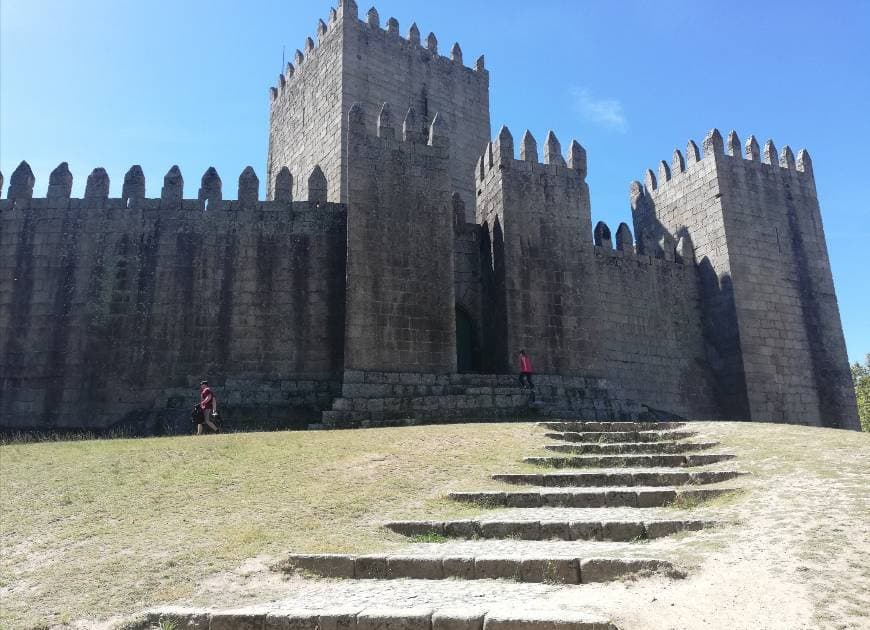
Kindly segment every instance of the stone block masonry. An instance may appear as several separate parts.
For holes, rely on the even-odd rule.
[[[248,410],[265,420],[288,421],[300,414],[309,421],[331,404],[343,364],[346,215],[344,206],[318,202],[260,202],[250,196],[253,171],[246,171],[239,183],[241,201],[222,201],[220,178],[212,168],[204,175],[198,200],[183,199],[181,172],[175,167],[165,176],[162,199],[144,199],[144,186],[124,185],[125,198],[108,198],[108,175],[100,168],[91,173],[85,199],[69,199],[71,177],[64,163],[52,176],[47,198],[32,199],[32,187],[10,189],[11,197],[0,204],[0,427],[9,428],[104,428],[121,423],[144,430],[159,417],[189,423],[189,411],[200,378],[208,378],[216,385],[226,409]],[[26,180],[29,167],[23,163],[15,179]]]
[[[472,68],[464,66],[462,50],[457,43],[452,46],[449,58],[440,54],[437,38],[432,33],[422,39],[416,23],[410,26],[405,37],[401,36],[399,22],[391,17],[382,25],[377,10],[371,9],[361,21],[355,1],[347,0],[317,25],[317,43],[309,39],[270,91],[272,98],[270,121],[268,169],[269,191],[273,189],[274,176],[284,165],[294,172],[309,172],[316,163],[322,166],[330,183],[329,200],[343,203],[348,200],[347,118],[353,103],[362,104],[367,125],[373,128],[381,105],[388,101],[401,114],[412,106],[417,113],[415,132],[426,133],[437,111],[447,123],[452,156],[448,166],[451,192],[459,193],[468,208],[467,220],[473,220],[475,203],[473,171],[477,159],[490,137],[489,76],[481,56]],[[298,197],[306,194],[305,181],[297,181],[295,193]]]
[[[447,373],[456,372],[454,275],[453,270],[453,231],[449,171],[449,134],[436,113],[426,137],[417,131],[416,112],[409,108],[399,131],[389,104],[382,104],[375,128],[368,128],[362,105],[354,105],[349,114],[349,202],[347,212],[348,231],[345,369]]]
[[[7,200],[0,202],[0,429],[137,427],[148,432],[163,422],[188,427],[185,411],[202,376],[213,380],[227,408],[281,426],[316,424],[347,427],[537,416],[586,420],[753,419],[858,429],[857,412],[809,154],[727,137],[713,129],[700,148],[693,141],[629,188],[634,225],[593,225],[585,148],[573,140],[565,153],[552,131],[541,144],[527,131],[517,142],[506,127],[490,142],[489,75],[482,56],[469,68],[457,43],[445,57],[433,32],[424,37],[413,23],[403,38],[396,18],[384,21],[373,7],[362,17],[354,0],[342,0],[296,53],[271,89],[266,203],[258,200],[259,179],[250,167],[239,176],[237,200],[225,201],[221,178],[213,167],[202,176],[196,199],[184,199],[182,173],[174,166],[165,176],[160,199],[145,199],[145,175],[139,167],[129,169],[117,199],[109,197],[109,174],[99,167],[88,176],[84,199],[70,199],[73,176],[64,162],[49,177],[46,198],[33,198],[35,178],[25,162],[9,178]],[[527,349],[535,368],[537,406],[516,382],[518,350]]]
[[[648,170],[645,186],[633,184],[632,195],[636,226],[656,242],[673,243],[676,238],[691,239],[701,275],[702,298],[713,368],[716,372],[720,405],[726,416],[852,428],[857,428],[857,412],[809,154],[803,149],[796,160],[789,146],[779,154],[769,139],[762,151],[753,135],[743,149],[735,131],[725,140],[714,128],[703,141],[703,157],[694,142],[689,144],[686,161],[676,150],[671,168],[662,161],[658,179]]]

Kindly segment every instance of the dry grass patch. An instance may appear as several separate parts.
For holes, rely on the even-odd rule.
[[[0,628],[35,628],[81,618],[101,618],[187,597],[206,576],[237,567],[244,559],[287,552],[363,552],[406,544],[407,540],[378,526],[384,520],[424,518],[433,514],[456,517],[480,513],[481,509],[445,500],[446,493],[470,481],[512,468],[529,449],[530,424],[496,424],[327,432],[248,434],[132,440],[62,442],[1,446],[0,451],[0,545]]]

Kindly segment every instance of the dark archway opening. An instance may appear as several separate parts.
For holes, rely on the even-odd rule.
[[[480,371],[479,358],[479,345],[477,339],[477,331],[473,320],[463,308],[457,306],[455,310],[456,328],[457,370],[460,373],[472,373]]]

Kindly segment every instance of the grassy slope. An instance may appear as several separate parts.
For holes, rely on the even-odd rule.
[[[246,434],[211,437],[54,443],[0,446],[0,540],[3,556],[0,568],[0,627],[17,628],[132,612],[150,605],[185,600],[206,576],[237,567],[243,560],[263,554],[277,556],[286,551],[366,551],[403,545],[406,541],[377,527],[385,519],[459,516],[478,512],[442,499],[448,490],[499,486],[485,478],[491,473],[527,469],[516,461],[544,442],[528,424],[423,427],[346,432]],[[733,520],[752,539],[751,523],[760,522],[758,553],[798,557],[811,579],[819,622],[846,614],[859,616],[865,601],[860,591],[870,583],[870,568],[855,541],[870,540],[870,435],[793,426],[705,423],[698,428],[740,457],[738,467],[754,474],[744,481],[750,491],[715,508],[723,520]],[[734,531],[725,528],[675,543],[687,556],[698,558],[734,546]]]
[[[288,551],[363,551],[402,543],[402,539],[377,526],[385,518],[423,517],[431,512],[459,514],[472,512],[442,498],[462,480],[479,479],[514,465],[528,449],[528,424],[435,427],[339,432],[244,434],[208,437],[50,443],[0,446],[0,542],[3,556],[0,571],[0,622],[16,628],[130,611],[148,605],[185,597],[204,576],[234,567],[247,557]]]

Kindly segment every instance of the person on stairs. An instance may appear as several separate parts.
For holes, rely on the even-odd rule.
[[[535,402],[535,390],[532,378],[533,369],[531,361],[524,349],[521,349],[519,355],[519,365],[520,371],[519,382],[521,387],[525,388],[527,384],[530,391],[529,400],[532,404]]]
[[[206,425],[216,433],[220,433],[220,429],[215,423],[211,417],[217,416],[217,404],[213,393],[207,381],[203,380],[200,385],[200,401],[199,406],[203,413],[202,418],[202,423],[197,424],[197,435],[202,435],[204,432],[204,426]]]

